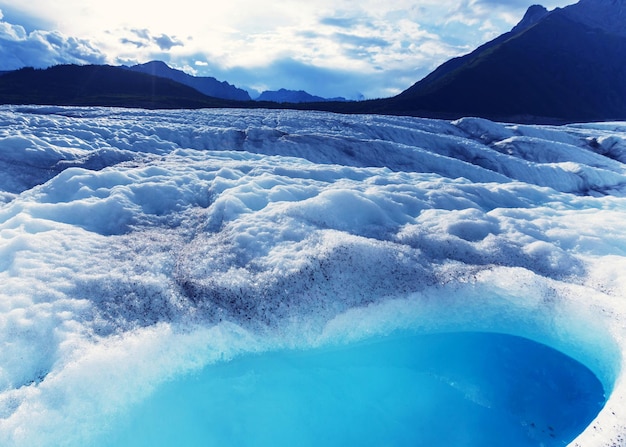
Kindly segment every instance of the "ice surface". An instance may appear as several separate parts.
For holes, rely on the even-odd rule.
[[[540,342],[567,354],[593,370],[611,397],[592,425],[575,441],[586,446],[609,445],[625,432],[626,398],[622,373],[626,238],[625,123],[596,123],[557,127],[505,125],[469,117],[455,122],[384,116],[346,116],[323,113],[267,110],[155,111],[96,108],[2,107],[0,115],[0,341],[0,446],[85,445],[110,432],[116,421],[170,381],[201,368],[257,353],[350,344],[402,330],[414,333],[474,331],[505,333]]]

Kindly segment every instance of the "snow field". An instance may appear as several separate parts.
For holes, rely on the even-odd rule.
[[[247,353],[348,343],[401,330],[425,333],[462,330],[504,332],[548,344],[589,366],[612,395],[592,428],[581,435],[581,445],[605,445],[625,431],[618,421],[626,415],[621,364],[626,338],[623,329],[626,284],[622,275],[626,250],[624,176],[625,127],[621,123],[585,124],[560,127],[503,125],[470,118],[452,122],[375,116],[357,117],[290,111],[146,111],[88,108],[4,108],[0,109],[0,164],[5,174],[0,182],[0,340],[0,444],[8,446],[81,445],[111,426],[130,407],[145,398],[162,383],[213,363]],[[71,426],[77,436],[66,438]]]

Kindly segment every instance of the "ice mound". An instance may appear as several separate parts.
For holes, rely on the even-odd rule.
[[[626,175],[620,153],[626,129],[621,123],[583,124],[559,127],[506,125],[470,118],[452,122],[385,116],[353,116],[291,111],[152,111],[96,108],[0,107],[0,166],[0,284],[0,446],[86,445],[110,435],[118,422],[169,383],[213,365],[262,353],[268,359],[287,350],[311,350],[356,344],[402,331],[414,334],[473,332],[506,334],[545,344],[581,363],[596,375],[609,398],[605,406],[576,442],[586,446],[605,446],[626,432],[622,362],[626,252]]]

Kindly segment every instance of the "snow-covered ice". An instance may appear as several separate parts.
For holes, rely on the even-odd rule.
[[[0,118],[0,446],[88,445],[110,432],[114,424],[167,384],[207,366],[257,353],[342,346],[403,331],[419,334],[472,331],[509,334],[544,343],[592,369],[603,385],[609,400],[596,418],[571,445],[590,446],[623,445],[626,434],[626,385],[621,365],[626,346],[626,278],[626,123],[595,123],[555,127],[500,124],[471,117],[452,122],[387,116],[347,116],[324,113],[270,110],[149,111],[100,108],[1,107]]]

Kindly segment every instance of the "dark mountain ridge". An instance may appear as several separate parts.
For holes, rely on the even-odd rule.
[[[247,91],[236,87],[224,81],[219,81],[215,78],[211,77],[198,77],[190,75],[180,70],[173,69],[165,63],[161,61],[152,61],[147,63],[135,65],[127,68],[132,71],[139,72],[169,79],[196,89],[201,93],[207,96],[224,99],[240,101],[250,101],[251,99]]]
[[[343,102],[347,100],[343,97],[331,98],[325,98],[309,94],[308,92],[301,90],[296,91],[282,88],[276,91],[265,91],[256,99],[259,101],[267,101],[281,103],[300,103],[323,102],[335,101],[336,102]]]
[[[107,65],[59,65],[45,69],[26,68],[6,73],[0,77],[0,104],[90,105],[154,108],[180,108],[225,107],[231,106],[233,102],[209,97],[192,88],[170,80]]]
[[[396,97],[374,104],[377,109],[389,113],[412,114],[453,118],[468,115],[511,121],[561,121],[626,119],[626,30],[614,26],[611,18],[604,27],[603,17],[624,17],[624,0],[582,0],[578,4],[549,12],[542,7],[532,6],[519,24],[512,30],[485,44],[469,54],[449,61]]]

